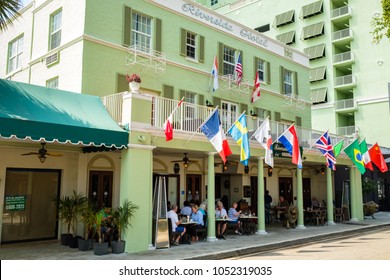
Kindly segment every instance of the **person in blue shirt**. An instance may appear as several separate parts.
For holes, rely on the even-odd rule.
[[[197,230],[199,228],[203,228],[204,226],[204,221],[202,212],[200,211],[198,205],[194,204],[192,207],[191,221],[195,223],[194,225],[190,227],[190,234],[192,238],[192,242],[196,242],[198,241]]]
[[[180,214],[184,216],[190,216],[192,213],[192,209],[191,209],[189,201],[185,200],[187,201],[184,201],[183,205],[185,206],[181,209]]]
[[[236,209],[238,205],[236,202],[234,202],[231,207],[228,211],[228,218],[232,221],[229,221],[229,224],[236,224],[237,226],[235,230],[235,233],[241,235],[240,226],[239,215],[241,214],[241,210],[239,211],[236,210]]]

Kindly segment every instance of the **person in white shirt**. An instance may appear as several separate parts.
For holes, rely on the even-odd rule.
[[[223,203],[220,201],[217,202],[217,207],[215,211],[216,219],[227,219],[227,213],[225,208],[223,208]],[[220,238],[225,239],[224,233],[225,233],[227,225],[227,221],[225,220],[221,221],[217,221],[217,238]]]
[[[178,206],[176,205],[172,205],[171,210],[167,213],[167,217],[171,219],[172,228],[172,232],[175,233],[179,233],[177,234],[176,234],[174,239],[173,241],[173,245],[179,245],[180,238],[185,234],[186,230],[184,226],[180,226],[181,222],[182,221],[178,219],[177,210],[178,210]]]

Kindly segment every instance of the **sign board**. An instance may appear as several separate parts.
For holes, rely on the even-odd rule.
[[[24,211],[26,207],[26,195],[15,195],[13,196],[5,196],[5,210],[8,211]]]
[[[273,151],[273,153],[274,157],[291,158],[292,158],[292,156],[281,143],[275,142],[272,147]],[[300,145],[300,149],[301,155],[301,157],[303,153],[303,149]]]

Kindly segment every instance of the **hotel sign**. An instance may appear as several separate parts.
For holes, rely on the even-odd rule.
[[[276,157],[288,158],[292,158],[292,156],[281,143],[275,142],[272,147],[273,151],[273,156]],[[303,153],[303,149],[301,145],[300,147],[301,157]]]

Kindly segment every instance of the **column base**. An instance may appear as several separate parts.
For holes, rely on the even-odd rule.
[[[305,229],[307,228],[303,225],[297,225],[296,228],[299,229]]]
[[[149,250],[156,250],[156,246],[155,246],[151,244],[149,244],[148,249]]]
[[[330,225],[335,225],[337,224],[333,221],[328,221],[327,224]]]
[[[207,242],[216,242],[219,240],[214,236],[208,236],[207,238]]]
[[[355,222],[357,222],[360,221],[356,218],[352,218],[348,221]]]
[[[268,234],[266,230],[257,230],[256,233],[256,235],[264,235]]]

